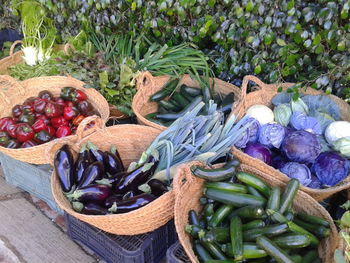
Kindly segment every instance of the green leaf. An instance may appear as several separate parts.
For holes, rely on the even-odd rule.
[[[342,208],[346,210],[350,210],[350,200],[347,200],[344,204],[340,206]]]
[[[304,44],[305,47],[308,48],[311,46],[312,42],[309,38],[308,40],[305,41]]]
[[[313,45],[319,45],[321,41],[321,35],[319,34],[317,34],[314,39],[313,41]]]
[[[346,47],[345,40],[342,40],[342,41],[338,43],[337,48],[339,51],[344,51]]]
[[[211,8],[215,6],[216,2],[216,0],[209,0],[208,3],[209,7],[211,7]]]
[[[285,46],[286,44],[286,43],[283,39],[279,38],[277,38],[277,44],[280,46]]]
[[[255,5],[251,2],[249,2],[247,3],[245,8],[247,12],[251,12],[253,10],[254,6]]]
[[[343,227],[350,228],[350,211],[346,211],[343,215],[340,220],[340,225]]]
[[[261,73],[262,69],[261,65],[259,65],[255,67],[254,72],[256,74],[257,74]]]

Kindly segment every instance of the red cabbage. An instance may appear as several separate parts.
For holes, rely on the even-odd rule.
[[[239,148],[245,148],[247,143],[250,142],[256,142],[258,138],[259,135],[260,123],[254,118],[249,117],[245,122],[243,122],[241,127],[242,127],[248,123],[250,123],[251,124],[246,131],[243,136],[240,140],[236,142],[235,146]]]
[[[259,133],[259,142],[264,145],[270,148],[272,147],[279,148],[285,136],[285,129],[282,125],[275,123],[268,123],[270,124],[265,124],[261,126]]]
[[[308,187],[316,189],[321,188],[322,184],[321,183],[317,177],[312,175],[311,178],[311,182],[308,186]]]
[[[302,185],[307,186],[311,183],[311,173],[309,169],[305,164],[301,164],[296,162],[287,162],[280,170],[280,171],[288,176],[288,177],[298,179]]]
[[[270,149],[258,143],[248,143],[245,149],[244,148],[244,153],[245,153],[264,162],[269,165],[271,165],[272,161],[272,155]]]
[[[321,126],[316,118],[312,117],[309,117],[304,114],[300,112],[294,112],[291,117],[290,120],[290,124],[294,129],[299,130],[305,130],[311,133],[318,134],[316,135],[320,135],[322,134],[322,130]]]

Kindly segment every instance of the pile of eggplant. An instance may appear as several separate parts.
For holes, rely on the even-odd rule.
[[[130,171],[125,170],[122,160],[116,148],[112,147],[110,151],[100,151],[93,143],[89,142],[81,148],[75,162],[71,151],[68,145],[62,146],[55,156],[54,163],[55,171],[59,179],[62,190],[67,198],[71,203],[74,210],[82,214],[95,215],[100,215],[122,213],[126,213],[144,206],[148,204],[169,190],[164,183],[156,179],[150,179],[159,163],[152,156],[142,165],[135,168]],[[139,190],[140,185],[148,185],[147,192]]]

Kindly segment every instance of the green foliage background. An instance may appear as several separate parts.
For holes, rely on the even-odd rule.
[[[190,41],[195,43],[209,54],[215,63],[215,72],[220,78],[230,81],[240,78],[247,74],[254,74],[268,82],[286,81],[305,82],[316,88],[320,88],[346,98],[350,98],[350,0],[327,1],[323,0],[314,1],[294,0],[243,0],[239,1],[227,0],[160,0],[156,1],[124,0],[115,1],[109,0],[40,0],[52,13],[63,39],[72,34],[78,34],[79,29],[100,31],[106,34],[123,33],[138,35],[142,33],[158,42],[171,45],[180,43],[184,41]]]

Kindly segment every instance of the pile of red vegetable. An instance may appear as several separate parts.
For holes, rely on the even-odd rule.
[[[77,127],[85,117],[96,114],[92,106],[87,100],[87,95],[80,90],[70,87],[65,87],[61,89],[60,97],[55,97],[47,90],[41,91],[38,96],[29,98],[22,104],[15,105],[12,110],[12,117],[4,117],[0,119],[0,145],[9,148],[26,148],[45,143],[54,139],[64,137],[75,133]]]
[[[73,157],[68,145],[64,145],[57,153],[54,161],[55,171],[58,177],[63,191],[65,195],[71,203],[74,210],[80,213],[92,215],[102,215],[110,213],[125,213],[147,205],[168,190],[165,184],[156,179],[148,181],[153,174],[158,164],[153,157],[144,164],[130,171],[126,171],[119,154],[116,148],[111,148],[111,151],[103,151],[99,150],[90,141],[82,147],[76,161],[74,161]],[[149,187],[150,193],[143,192],[138,189],[140,185],[147,183]]]

